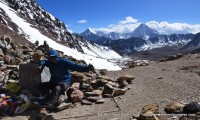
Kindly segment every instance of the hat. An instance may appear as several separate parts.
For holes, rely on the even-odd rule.
[[[48,57],[55,56],[57,59],[58,55],[58,52],[56,50],[52,50],[48,53]]]

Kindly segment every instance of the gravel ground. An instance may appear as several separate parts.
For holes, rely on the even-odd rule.
[[[108,76],[116,79],[121,76],[126,74],[135,76],[136,77],[133,82],[133,84],[130,84],[130,89],[125,95],[119,96],[114,98],[117,103],[120,107],[120,112],[119,109],[111,98],[105,98],[106,102],[103,104],[96,104],[84,106],[79,104],[76,105],[76,107],[67,109],[56,113],[52,113],[53,118],[61,120],[67,119],[74,120],[78,119],[81,120],[92,120],[96,119],[101,120],[108,120],[112,119],[113,120],[117,119],[124,120],[129,120],[134,115],[138,115],[141,111],[144,106],[151,103],[155,103],[159,104],[159,111],[164,114],[164,107],[168,104],[173,101],[184,102],[188,103],[193,101],[200,102],[200,54],[193,54],[187,55],[179,59],[171,61],[163,62],[154,62],[147,66],[142,66],[129,69],[125,69],[118,71],[111,71],[107,72]],[[38,113],[36,110],[31,110],[19,115],[12,117],[8,117],[2,119],[6,120],[35,120]],[[50,118],[47,119],[51,120]]]

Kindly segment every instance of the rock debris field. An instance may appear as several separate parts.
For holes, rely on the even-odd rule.
[[[151,104],[157,104],[156,112],[163,117],[156,117],[153,119],[180,119],[180,117],[185,115],[180,112],[182,114],[166,114],[165,107],[172,102],[178,102],[184,105],[191,102],[199,102],[200,100],[200,54],[188,54],[178,59],[169,61],[159,62],[152,62],[151,64],[144,66],[139,66],[131,68],[124,69],[119,71],[106,71],[106,76],[107,76],[116,80],[121,76],[128,75],[135,76],[135,78],[132,82],[132,84],[128,84],[128,89],[124,95],[115,96],[114,99],[110,98],[104,98],[104,104],[98,104],[92,103],[92,105],[83,105],[80,103],[76,103],[69,108],[59,112],[51,113],[52,116],[47,119],[68,119],[73,120],[78,119],[83,120],[87,119],[114,120],[135,119],[139,119],[137,118],[144,110],[144,106]],[[4,117],[1,119],[8,120],[27,120],[25,119],[34,120],[39,112],[36,110],[28,110],[18,115],[11,117]],[[191,119],[188,116],[187,119]]]
[[[198,103],[200,100],[200,58],[200,54],[193,54],[183,55],[177,54],[179,55],[173,55],[160,61],[148,62],[143,63],[140,61],[141,64],[130,63],[129,68],[124,69],[117,71],[96,70],[97,73],[93,72],[86,73],[82,73],[71,71],[73,92],[68,94],[68,97],[73,104],[69,104],[68,108],[60,111],[55,112],[49,111],[50,115],[44,118],[49,120],[54,119],[60,120],[63,119],[68,119],[73,120],[78,119],[83,120],[87,119],[92,120],[96,119],[103,120],[121,120],[130,119],[137,120],[135,119],[147,120],[151,119],[156,120],[160,119],[161,120],[182,119],[186,120],[199,118],[199,113],[200,107]],[[43,56],[44,58],[50,49],[47,44],[39,46],[36,44],[16,45],[12,43],[12,39],[8,38],[2,38],[2,45],[5,43],[10,44],[10,46],[1,46],[0,52],[1,60],[1,78],[0,80],[1,104],[0,108],[1,112],[0,118],[4,120],[36,120],[40,110],[30,105],[30,98],[34,98],[29,93],[18,85],[20,71],[19,64],[34,64],[34,61],[38,61]],[[60,57],[65,57],[77,63],[86,64],[84,61],[78,61],[68,56],[63,55],[62,52],[57,51],[60,53]],[[186,113],[190,113],[189,116],[185,117]],[[10,98],[9,96],[14,96],[14,98]]]

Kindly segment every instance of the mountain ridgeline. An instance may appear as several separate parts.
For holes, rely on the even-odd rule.
[[[103,36],[99,36],[97,35],[93,32],[92,31],[91,29],[88,29],[86,30],[82,33],[79,35],[86,39],[98,44],[102,45],[103,43],[104,42],[108,40],[112,40],[111,39]]]
[[[113,32],[106,34],[102,32],[99,31],[95,33],[96,32],[92,32],[92,30],[88,29],[84,32],[80,34],[82,36],[87,39],[89,39],[95,43],[107,46],[111,46],[111,48],[117,52],[122,55],[126,54],[130,55],[135,52],[140,51],[150,50],[155,48],[159,48],[169,46],[178,46],[178,47],[186,45],[189,42],[194,39],[194,34],[190,33],[186,34],[179,34],[163,35],[158,33],[158,31],[151,28],[146,25],[147,24],[141,23],[136,29],[129,33],[121,34]],[[183,50],[187,47],[184,47],[180,50]],[[196,45],[198,44],[193,43]],[[100,38],[104,37],[103,38],[103,39]],[[196,46],[195,50],[197,48]]]
[[[126,39],[112,40],[104,42],[104,45],[109,46],[110,46],[116,51],[121,54],[126,54],[130,55],[135,52],[140,51],[150,50],[155,48],[159,48],[168,46],[183,45],[192,39],[194,35],[192,34],[173,34],[171,35],[157,35],[159,36],[152,38],[147,39],[149,40],[142,39],[144,38],[133,37]]]
[[[199,48],[200,50],[200,33],[197,33],[190,42],[180,49],[183,51],[194,51],[192,50],[199,52],[200,52]]]
[[[55,41],[65,46],[67,46],[71,48],[74,48],[80,52],[84,52],[81,46],[88,46],[89,42],[83,39],[83,37],[76,35],[71,34],[67,29],[64,23],[65,22],[63,22],[46,11],[33,0],[2,0],[2,3],[6,4],[16,12],[18,16],[23,19],[33,27],[39,30],[42,34]],[[6,14],[4,10],[0,8],[1,12],[0,20],[1,22],[0,26],[6,30],[0,30],[1,36],[5,35],[6,34],[12,37],[12,38],[16,37],[16,35],[18,35],[18,39],[22,39],[29,40],[30,39],[28,34],[20,28],[22,26],[17,26]],[[7,34],[8,32],[6,31],[12,31],[11,33]],[[13,29],[15,33],[12,32]]]

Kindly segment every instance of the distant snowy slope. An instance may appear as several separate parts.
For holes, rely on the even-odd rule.
[[[95,45],[88,44],[87,47],[83,47],[81,48],[85,51],[83,52],[88,54],[89,55],[90,55],[103,58],[106,59],[120,59],[122,58],[119,54],[112,50],[107,47],[100,46],[95,44]],[[89,46],[89,50],[88,48]]]
[[[186,50],[184,51],[188,50],[192,50],[199,49],[200,47],[200,33],[197,33],[191,41],[183,47],[181,49],[182,51]]]
[[[101,69],[116,70],[120,70],[121,68],[115,64],[108,61],[107,59],[119,58],[118,59],[123,58],[115,52],[112,51],[112,50],[95,47],[94,47],[89,43],[88,42],[88,47],[80,46],[84,49],[84,53],[79,52],[75,49],[67,47],[63,45],[57,43],[51,39],[46,36],[45,36],[39,32],[40,31],[35,28],[31,27],[32,25],[28,23],[23,19],[18,16],[16,12],[5,3],[1,1],[0,3],[0,7],[5,11],[14,23],[16,23],[21,30],[28,35],[28,37],[27,39],[33,43],[37,40],[38,40],[41,45],[45,39],[51,48],[52,47],[54,49],[59,50],[64,52],[64,54],[68,55],[80,60],[81,59],[85,61],[89,64],[90,63],[94,65],[96,69]],[[100,50],[102,51],[99,51]]]

